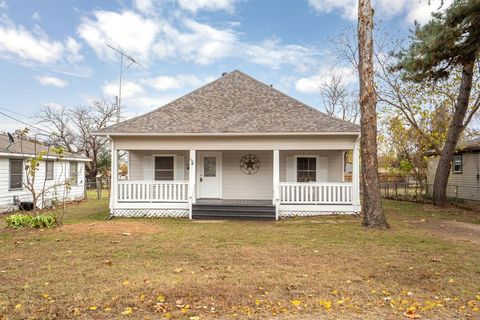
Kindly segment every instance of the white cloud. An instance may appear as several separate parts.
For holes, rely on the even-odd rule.
[[[21,26],[17,26],[10,21],[4,21],[4,24],[0,24],[0,53],[9,56],[7,57],[17,56],[23,59],[43,63],[49,63],[59,61],[62,57],[64,47],[62,43],[58,41],[50,40],[45,34],[34,34]]]
[[[214,28],[208,25],[200,23],[191,19],[182,20],[183,26],[186,30],[183,32],[169,24],[163,24],[161,31],[162,33],[161,40],[158,41],[153,49],[156,54],[162,58],[170,58],[175,57],[180,58],[186,61],[193,61],[199,64],[205,65],[213,62],[218,59],[231,55],[238,40],[234,31],[230,29],[226,29],[222,30]]]
[[[207,79],[201,79],[194,75],[178,75],[176,76],[158,76],[154,78],[142,80],[142,84],[143,82],[159,91],[176,90],[181,89],[185,87],[197,87],[207,82]]]
[[[124,50],[129,54],[141,60],[145,61],[149,59],[150,51],[153,45],[159,29],[159,24],[150,18],[146,18],[132,11],[125,11],[121,13],[106,11],[95,11],[92,18],[88,18],[84,17],[77,30],[79,35],[94,49],[99,57],[112,59],[118,55],[105,45],[108,43],[119,47]]]
[[[0,9],[4,9],[8,8],[8,6],[6,0],[0,0]]]
[[[339,11],[344,18],[353,20],[357,19],[357,12],[358,0],[308,0],[310,6],[317,12],[330,13],[334,11]]]
[[[225,58],[238,58],[252,63],[264,65],[274,68],[278,68],[283,65],[293,65],[299,71],[309,70],[310,66],[316,64],[321,53],[318,49],[299,45],[281,43],[279,39],[270,39],[257,43],[250,43],[240,40],[240,34],[230,26],[221,28],[200,22],[182,15],[174,16],[174,19],[167,20],[158,16],[146,17],[138,13],[127,11],[120,13],[105,11],[95,11],[92,18],[83,18],[78,30],[79,35],[92,47],[101,59],[112,59],[117,57],[116,53],[106,46],[106,42],[117,45],[127,53],[142,61],[157,59],[193,62],[202,65],[210,64]]]
[[[133,3],[136,9],[141,12],[146,14],[153,13],[155,10],[153,0],[133,0]]]
[[[50,76],[38,76],[36,78],[41,85],[47,86],[64,87],[68,85],[68,82],[62,79],[56,77]]]
[[[441,0],[434,0],[430,1],[424,1],[416,2],[416,4],[408,13],[406,18],[408,22],[412,23],[415,21],[419,22],[420,24],[424,24],[428,22],[431,18],[431,13],[433,12],[447,8],[452,4],[453,0],[444,0],[442,6]]]
[[[442,0],[423,1],[415,0],[378,0],[373,2],[373,7],[376,11],[375,13],[382,18],[387,18],[387,19],[400,14],[405,15],[405,20],[409,23],[416,21],[423,25],[431,19],[431,13],[438,10]],[[308,0],[310,6],[317,12],[327,13],[338,12],[343,18],[351,20],[357,20],[358,2],[357,0]],[[442,8],[446,8],[451,4],[453,0],[445,0]]]
[[[221,10],[226,11],[231,13],[234,11],[235,5],[236,0],[178,0],[178,4],[179,4],[181,8],[188,10],[194,13],[200,10],[206,10],[210,11]]]
[[[66,57],[69,62],[73,63],[83,61],[84,57],[80,54],[81,46],[74,38],[70,37],[68,37],[65,44],[67,53]]]
[[[80,53],[81,46],[76,40],[70,37],[63,41],[54,40],[49,38],[47,34],[37,25],[32,30],[28,30],[24,27],[16,24],[7,17],[4,16],[0,18],[0,58],[4,58],[16,63],[26,64],[26,65],[34,63],[54,66],[58,67],[60,62],[65,62],[74,63],[82,61],[83,57]]]
[[[122,85],[122,89],[121,93],[122,95],[122,99],[126,99],[134,97],[139,94],[144,92],[144,89],[139,85],[133,82],[123,82]],[[102,88],[103,93],[109,97],[113,97],[118,96],[119,92],[119,87],[118,82],[112,82],[105,84]]]
[[[312,65],[316,63],[318,56],[322,54],[319,49],[314,49],[298,45],[291,45],[289,44],[285,45],[281,44],[279,40],[275,39],[268,39],[259,44],[251,44],[245,43],[242,47],[243,49],[240,53],[246,56],[250,62],[268,66],[277,69],[283,65],[292,65],[298,70],[296,71],[305,72]]]
[[[346,67],[337,67],[332,69],[322,69],[318,74],[308,77],[300,78],[295,82],[295,86],[296,90],[303,93],[312,94],[318,93],[320,88],[322,84],[329,81],[332,76],[332,72],[342,77],[342,84],[348,85],[354,83],[358,81],[358,77],[355,73],[353,69]]]

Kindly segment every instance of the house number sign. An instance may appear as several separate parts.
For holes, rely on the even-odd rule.
[[[240,163],[240,168],[243,173],[248,175],[252,175],[258,172],[258,171],[260,167],[260,161],[258,157],[252,154],[246,154],[241,158]]]

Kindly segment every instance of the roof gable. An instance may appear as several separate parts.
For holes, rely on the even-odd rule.
[[[102,129],[98,133],[114,134],[118,133],[127,134],[170,134],[181,133],[185,134],[258,133],[277,133],[360,132],[359,127],[349,122],[330,116],[304,104],[293,98],[239,71],[235,70],[212,82],[192,92],[148,113]]]

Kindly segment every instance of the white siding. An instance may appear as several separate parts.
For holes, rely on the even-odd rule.
[[[223,151],[223,199],[272,199],[273,193],[273,151]],[[260,161],[260,167],[257,173],[250,175],[248,175],[242,172],[240,166],[240,161],[243,156],[250,153],[251,153],[258,157]]]
[[[268,136],[241,136],[237,137],[227,136],[176,136],[154,137],[144,136],[140,137],[130,136],[115,136],[115,145],[117,149],[128,150],[188,150],[192,149],[197,150],[268,150],[296,150],[300,149],[315,150],[344,150],[353,149],[357,135],[339,135],[334,134],[327,136],[322,136],[308,135],[304,136],[290,135]]]
[[[286,171],[287,173],[287,157],[300,156],[304,155],[307,156],[312,156],[327,157],[327,181],[332,182],[339,182],[343,181],[343,151],[339,150],[321,151],[323,150],[300,150],[296,151],[280,151],[280,182],[287,182]]]
[[[479,174],[480,176],[480,153],[465,153],[462,155],[463,169],[462,173],[456,173],[450,172],[448,183],[447,192],[447,197],[455,198],[457,189],[458,191],[458,198],[463,199],[480,201],[480,179],[476,179]],[[438,163],[438,157],[431,157],[428,162],[428,176],[427,174],[428,191],[431,196],[432,193],[432,187]]]
[[[9,190],[9,158],[0,158],[0,211],[10,208],[13,203],[13,197],[18,196],[21,201],[32,201],[31,193],[24,187],[18,190]],[[54,180],[47,180],[45,183],[45,188],[48,188],[52,186],[62,184],[69,172],[69,161],[54,161]],[[71,190],[67,191],[66,198],[70,200],[84,198],[84,185],[85,179],[84,162],[78,162],[78,185],[72,186]],[[35,178],[35,188],[39,193],[43,188],[45,173],[45,162],[42,161]],[[55,188],[49,189],[48,194],[45,198],[46,200],[54,198],[61,199],[63,198],[63,189],[60,185]],[[26,174],[24,169],[23,172],[23,181],[26,182]]]
[[[144,180],[144,157],[149,156],[165,154],[173,154],[184,157],[184,172],[183,174],[184,180],[188,180],[187,160],[186,162],[185,159],[189,159],[189,151],[185,150],[177,151],[143,151],[129,151],[129,171],[128,175],[130,180]],[[177,166],[179,162],[177,158]],[[152,172],[152,180],[153,178],[153,170]],[[178,177],[181,175],[175,175]]]
[[[222,151],[222,156],[223,160],[222,167],[222,191],[224,199],[272,199],[273,187],[273,150],[263,150],[259,151]],[[280,151],[280,181],[286,181],[286,166],[287,156],[306,155],[324,157],[327,159],[327,181],[334,182],[338,182],[343,181],[343,151],[339,150],[330,151],[312,150],[303,150],[301,151]],[[130,151],[129,176],[131,180],[144,180],[144,157],[156,154],[173,154],[186,157],[183,159],[188,159],[189,155],[189,151]],[[260,169],[256,174],[250,175],[244,174],[240,168],[240,161],[243,156],[249,153],[256,155],[260,160]],[[187,161],[185,161],[184,176],[188,181],[188,171],[186,167]]]

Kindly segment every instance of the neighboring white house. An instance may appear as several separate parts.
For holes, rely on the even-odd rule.
[[[11,144],[6,134],[0,134],[0,212],[13,211],[19,202],[32,202],[32,196],[25,186],[27,179],[25,167],[27,160],[42,151],[46,152],[50,149],[46,146],[38,143],[36,144],[30,141],[16,140]],[[66,179],[70,179],[71,184],[71,188],[65,192],[65,196],[66,200],[82,199],[84,196],[85,171],[84,167],[86,162],[91,160],[83,156],[69,153],[65,153],[60,161],[57,155],[50,151],[40,163],[39,169],[36,174],[35,183],[35,189],[38,193],[43,190],[47,190],[46,195],[43,199],[45,203],[38,201],[37,206],[41,207],[49,202],[53,200],[61,200],[64,198],[64,183]]]
[[[166,216],[200,218],[220,218],[224,217],[277,219],[281,217],[340,213],[353,214],[360,212],[359,186],[359,142],[360,130],[357,125],[324,114],[239,71],[233,71],[206,85],[154,111],[100,130],[95,134],[109,137],[112,142],[112,189],[110,203],[111,216]],[[117,175],[119,150],[128,151],[128,180],[119,181]],[[344,153],[348,150],[353,150],[353,182],[344,182]]]
[[[447,192],[447,197],[454,199],[459,199],[480,201],[480,138],[464,141],[459,143],[454,155],[453,154],[452,166],[448,181]],[[434,180],[439,158],[434,152],[430,152],[430,156],[428,161],[427,174],[428,194],[432,196]]]

